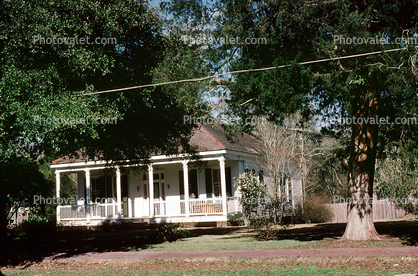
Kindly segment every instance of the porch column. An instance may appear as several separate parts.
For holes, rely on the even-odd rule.
[[[90,176],[90,171],[89,169],[85,169],[86,183],[86,201],[85,199],[86,216],[87,220],[90,220],[90,216],[91,200],[91,196],[90,181],[91,183]]]
[[[60,222],[60,172],[56,170],[55,172],[56,176],[56,196],[57,200],[56,215],[57,222]]]
[[[120,221],[121,217],[121,206],[122,208],[121,199],[121,178],[120,169],[117,165],[116,170],[116,180],[117,198],[118,214],[118,218]]]
[[[185,209],[185,213],[186,217],[189,217],[189,189],[188,170],[188,162],[189,161],[185,160],[181,163],[183,163],[183,173],[184,187],[184,191]]]
[[[223,211],[223,215],[226,216],[227,214],[227,201],[226,186],[226,182],[225,163],[225,159],[224,157],[220,157],[219,160],[220,166],[221,184],[222,201]]]
[[[152,164],[149,164],[148,167],[148,171],[149,177],[148,175],[149,185],[149,214],[150,218],[154,218],[154,205],[153,201],[154,197],[153,182],[153,168]]]

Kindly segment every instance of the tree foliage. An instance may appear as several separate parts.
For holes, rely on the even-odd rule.
[[[180,152],[194,154],[188,142],[194,124],[183,124],[183,116],[201,114],[204,110],[200,103],[199,85],[194,84],[179,86],[151,87],[120,92],[96,94],[88,94],[93,92],[185,78],[198,74],[202,69],[198,68],[198,54],[184,49],[189,46],[182,43],[178,36],[164,33],[164,23],[155,10],[142,1],[73,1],[69,0],[59,1],[1,1],[0,9],[0,162],[3,169],[13,176],[2,174],[0,178],[1,197],[0,202],[5,203],[9,180],[34,171],[14,166],[14,160],[25,163],[47,162],[80,149],[84,159],[96,157],[106,160],[129,160],[134,163],[147,160],[152,153],[176,154]],[[93,119],[117,118],[112,124],[76,123],[81,119],[93,121]],[[38,180],[33,180],[27,185],[37,187]],[[84,43],[73,43],[69,39],[80,41],[84,38]],[[109,43],[102,43],[103,39],[107,39]],[[53,39],[58,42],[49,44]],[[2,203],[1,212],[5,211]]]

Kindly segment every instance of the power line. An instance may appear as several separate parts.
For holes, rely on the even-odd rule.
[[[275,67],[269,67],[253,69],[247,69],[234,71],[218,74],[213,75],[200,78],[189,79],[173,81],[154,84],[148,84],[129,87],[114,89],[95,92],[90,93],[86,93],[80,94],[81,96],[98,94],[118,92],[136,89],[140,88],[153,87],[171,84],[201,81],[218,77],[231,74],[236,74],[248,72],[253,72],[264,71],[283,68],[289,67],[294,64],[288,64]],[[371,52],[359,54],[340,57],[323,59],[303,62],[297,63],[299,65],[306,65],[331,61],[346,59],[354,58],[373,55],[391,52],[400,51],[406,48],[398,48],[384,51]]]

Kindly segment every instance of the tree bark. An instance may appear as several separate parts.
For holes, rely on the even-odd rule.
[[[351,148],[350,155],[347,160],[348,178],[347,219],[347,225],[342,240],[382,240],[375,228],[373,221],[373,211],[372,207],[373,187],[378,129],[377,115],[378,107],[378,98],[369,98],[357,101],[353,108],[356,121],[352,123]]]

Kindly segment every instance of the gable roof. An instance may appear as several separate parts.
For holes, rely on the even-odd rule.
[[[234,142],[229,141],[226,136],[225,131],[221,123],[215,123],[210,125],[206,124],[200,125],[198,129],[196,129],[190,141],[191,145],[197,146],[199,151],[229,150],[257,155],[261,155],[261,141],[257,139],[250,135],[243,133],[234,138]]]
[[[199,127],[195,129],[190,141],[191,146],[196,146],[199,152],[223,150],[228,150],[257,155],[261,155],[261,141],[245,133],[234,138],[234,142],[230,142],[226,137],[225,132],[221,122],[217,122],[211,125],[207,124],[199,125]],[[51,162],[51,165],[91,161],[92,159],[87,157],[83,157],[83,149],[79,149],[74,155],[67,155]],[[99,160],[97,157],[92,160]]]

